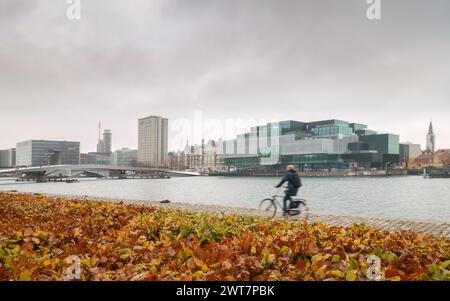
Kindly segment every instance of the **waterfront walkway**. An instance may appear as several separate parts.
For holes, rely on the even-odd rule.
[[[439,223],[439,222],[416,221],[400,219],[365,217],[349,215],[326,214],[309,212],[308,222],[312,222],[322,223],[334,226],[349,226],[353,224],[365,224],[381,230],[394,231],[408,230],[424,234],[430,234],[438,236],[445,236],[450,238],[450,223],[446,222]],[[158,202],[141,202],[144,204],[160,208],[166,208],[187,210],[197,212],[206,212],[220,214],[235,214],[258,215],[258,211],[254,209],[208,205],[200,204],[172,203],[162,204]]]
[[[441,236],[450,237],[450,222],[417,221],[401,219],[366,217],[351,215],[328,214],[320,213],[315,213],[309,212],[308,222],[313,223],[322,223],[334,226],[349,226],[353,224],[365,224],[380,230],[395,231],[408,230],[424,234],[431,234],[437,236]],[[129,203],[160,208],[187,210],[193,212],[203,212],[217,214],[230,214],[253,215],[258,215],[258,210],[249,208],[230,207],[224,206],[200,204],[182,203],[171,202],[169,203],[162,203],[158,201],[130,200],[119,200],[125,203]],[[84,199],[118,201],[117,199],[98,198],[89,196],[73,196],[50,194],[44,194],[49,197],[78,198]],[[294,217],[301,218],[305,216]]]

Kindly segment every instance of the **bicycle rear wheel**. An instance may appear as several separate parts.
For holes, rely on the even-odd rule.
[[[295,209],[299,211],[299,215],[303,215],[301,216],[306,220],[308,220],[309,216],[309,209],[307,205],[307,201],[303,199],[295,199],[295,201],[297,201],[299,205],[299,206]]]
[[[263,200],[262,200],[259,205],[258,214],[263,217],[265,217],[274,218],[276,214],[277,210],[277,208],[276,204],[274,200],[270,198],[268,198]]]

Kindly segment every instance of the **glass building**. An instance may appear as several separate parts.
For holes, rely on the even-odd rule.
[[[103,153],[90,152],[88,153],[84,153],[80,154],[80,164],[92,164],[109,165],[110,163],[110,155]]]
[[[14,167],[16,163],[16,149],[14,148],[9,148],[11,149],[0,150],[0,168],[7,168]]]
[[[419,144],[415,144],[408,142],[404,143],[400,143],[400,162],[403,163],[408,163],[409,161],[418,157],[421,155],[421,145]]]
[[[313,122],[302,122],[290,120],[270,123],[262,126],[251,127],[250,133],[240,134],[233,140],[223,141],[219,148],[219,153],[226,165],[235,167],[237,169],[262,169],[269,170],[278,169],[281,165],[292,164],[297,165],[300,170],[341,169],[347,169],[351,167],[383,167],[386,162],[396,164],[399,160],[399,136],[392,134],[378,134],[374,131],[368,130],[367,125],[332,119]]]
[[[122,149],[114,151],[112,154],[111,159],[111,165],[120,166],[136,166],[137,162],[138,155],[138,151],[126,148],[122,148]]]
[[[57,165],[78,165],[80,162],[80,142],[60,141],[34,140],[30,140],[17,143],[16,148],[16,166],[34,166]]]

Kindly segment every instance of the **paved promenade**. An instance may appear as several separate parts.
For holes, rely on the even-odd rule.
[[[312,222],[322,223],[334,226],[348,226],[354,224],[365,224],[381,230],[395,231],[408,230],[424,234],[430,234],[438,236],[445,236],[450,238],[450,222],[433,222],[398,219],[378,218],[349,215],[327,214],[309,212],[308,221]],[[201,204],[179,203],[174,202],[168,203],[161,203],[157,201],[129,200],[121,200],[125,203],[129,203],[138,204],[160,208],[164,208],[186,210],[194,212],[203,212],[219,214],[231,214],[258,215],[258,210],[254,209],[222,206]],[[58,197],[71,198],[73,197],[82,199],[103,200],[118,201],[114,199],[98,198],[89,196],[70,196],[50,194],[44,194],[50,197]],[[303,218],[306,217],[302,215],[294,218]],[[281,215],[277,218],[282,218]]]
[[[365,224],[381,230],[396,231],[405,230],[409,230],[424,234],[431,234],[439,236],[445,236],[450,238],[450,223],[443,223],[420,221],[416,221],[397,219],[378,218],[347,215],[312,213],[310,211],[308,221],[322,223],[334,226],[348,226],[354,224]],[[180,203],[174,203],[162,204],[158,202],[142,202],[142,204],[163,208],[181,209],[198,212],[202,212],[233,214],[258,215],[258,211],[255,209],[240,208],[210,205],[203,205]],[[304,217],[303,215],[298,218]]]

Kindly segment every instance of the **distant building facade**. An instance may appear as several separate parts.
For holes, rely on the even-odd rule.
[[[183,151],[176,151],[174,152],[169,152],[168,155],[168,166],[170,169],[182,171],[186,170],[187,168],[185,164],[185,156]]]
[[[218,154],[217,147],[217,142],[213,140],[208,141],[208,142],[204,148],[203,171],[208,172],[216,172],[226,170],[223,160]]]
[[[138,152],[139,151],[126,148],[122,148],[122,149],[114,151],[112,154],[110,164],[116,166],[136,166],[137,164]]]
[[[80,154],[80,164],[95,164],[106,165],[110,164],[110,155],[103,153],[90,152],[88,153],[84,153]]]
[[[408,163],[412,160],[416,159],[418,157],[422,154],[421,149],[421,145],[419,144],[415,144],[408,142],[404,143],[400,143],[400,154],[399,159],[400,163],[408,165]]]
[[[97,145],[97,153],[102,154],[111,154],[112,150],[112,134],[111,130],[104,130],[102,140],[100,137],[100,131],[99,133],[99,137]]]
[[[143,166],[163,167],[167,165],[168,151],[168,119],[160,116],[150,116],[138,120],[138,165]]]
[[[32,140],[20,142],[16,144],[16,166],[32,166],[55,165],[75,165],[80,163],[80,142],[64,141],[33,140]]]
[[[173,152],[169,153],[169,166],[171,169],[182,170],[188,170],[208,173],[221,171],[225,169],[225,167],[223,163],[223,159],[219,157],[218,153],[217,144],[214,140],[209,140],[206,144],[203,140],[201,145],[191,145],[187,142],[185,147],[183,151]]]
[[[201,145],[193,145],[191,146],[187,143],[183,152],[185,164],[186,169],[202,172],[215,172],[220,171],[225,168],[223,163],[223,159],[219,157],[218,153],[217,144],[215,140],[210,140],[205,144],[203,139]]]
[[[189,145],[188,142],[187,142],[183,152],[184,154],[184,158],[185,162],[184,165],[186,169],[191,170],[196,170],[194,171],[201,169],[204,164],[204,145]]]
[[[0,168],[7,168],[14,167],[16,164],[16,149],[14,148],[9,148],[11,149],[0,150]]]
[[[430,151],[426,151],[418,157],[413,160],[410,165],[410,168],[414,169],[435,168],[450,168],[450,149],[443,149],[435,152],[436,153],[431,153]]]
[[[112,150],[112,134],[111,130],[104,130],[103,135],[104,153],[111,154]]]
[[[429,128],[426,138],[426,150],[432,153],[434,153],[436,148],[435,134],[434,133],[432,121],[431,123],[430,121]]]
[[[218,155],[224,160],[224,164],[238,170],[252,170],[256,169],[269,170],[278,170],[287,164],[297,165],[299,170],[334,170],[354,168],[377,168],[384,169],[388,166],[399,164],[400,147],[399,136],[394,134],[380,134],[367,128],[367,125],[334,119],[311,122],[303,122],[290,120],[270,123],[265,125],[252,127],[249,133],[238,135],[234,140],[218,141]]]

